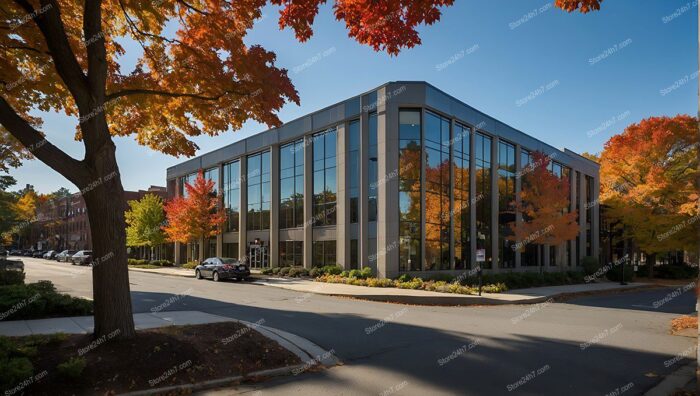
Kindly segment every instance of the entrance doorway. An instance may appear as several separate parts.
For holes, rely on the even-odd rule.
[[[250,242],[249,245],[247,255],[248,253],[248,262],[251,268],[265,268],[269,267],[268,252],[268,247],[264,246],[264,242],[258,241],[260,242]]]

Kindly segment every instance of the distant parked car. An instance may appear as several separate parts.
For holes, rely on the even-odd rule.
[[[63,251],[57,254],[56,253],[55,259],[60,262],[70,262],[73,255],[74,255],[78,252],[75,250],[63,250]]]
[[[88,265],[92,263],[92,251],[90,250],[81,250],[71,257],[71,263],[74,265]]]
[[[54,250],[49,250],[42,255],[42,258],[50,260],[54,259],[55,255],[59,252],[57,252]]]
[[[0,257],[5,258],[9,255],[9,252],[4,248],[0,247]]]
[[[22,254],[22,250],[16,249],[14,249],[9,252],[10,257],[11,256],[21,256]]]
[[[205,260],[198,266],[195,269],[195,276],[197,279],[210,278],[216,282],[222,279],[229,279],[234,278],[241,280],[250,276],[250,271],[248,265],[237,259],[231,258],[213,257]]]
[[[45,251],[41,250],[35,250],[31,255],[31,257],[38,258],[42,258]]]

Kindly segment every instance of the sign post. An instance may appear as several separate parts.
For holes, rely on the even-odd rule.
[[[482,262],[485,262],[485,249],[477,249],[476,254],[476,259],[478,267],[477,266],[478,276],[478,295],[481,296],[482,290]]]

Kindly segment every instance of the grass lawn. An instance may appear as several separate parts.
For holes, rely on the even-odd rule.
[[[10,391],[27,378],[32,378],[31,384],[15,394],[50,395],[92,394],[99,395],[112,394],[199,382],[246,374],[262,370],[300,364],[301,360],[276,342],[239,323],[228,322],[222,323],[187,326],[176,326],[138,331],[134,340],[96,339],[91,335],[65,335],[4,338],[15,349],[8,354],[27,358],[31,363],[31,372],[18,377],[9,387]]]

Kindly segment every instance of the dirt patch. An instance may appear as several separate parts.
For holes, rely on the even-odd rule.
[[[102,395],[199,382],[246,374],[257,371],[302,363],[299,358],[275,342],[244,325],[232,322],[190,326],[180,326],[138,331],[136,339],[130,340],[113,340],[100,343],[90,335],[71,335],[60,341],[38,346],[38,352],[32,360],[35,373],[48,372],[43,378],[27,389],[28,394],[39,395]],[[58,371],[57,366],[71,358],[83,356],[87,363],[83,372],[73,380]]]

